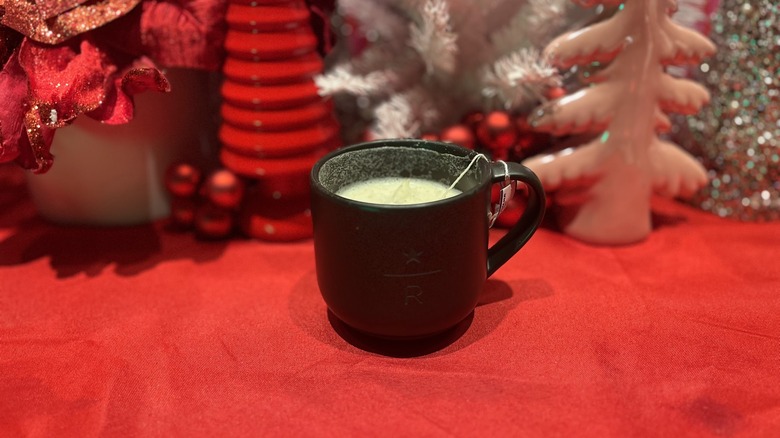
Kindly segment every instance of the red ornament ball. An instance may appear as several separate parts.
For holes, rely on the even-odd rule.
[[[468,149],[475,149],[475,137],[471,129],[465,125],[461,124],[455,124],[457,125],[450,126],[444,129],[441,133],[441,141],[456,144]]]
[[[463,116],[461,123],[466,126],[474,132],[476,131],[479,126],[485,118],[485,113],[478,111],[471,111]]]
[[[170,166],[165,173],[164,182],[167,189],[173,196],[180,197],[192,197],[196,192],[202,176],[201,171],[196,167],[188,163],[177,163]]]
[[[196,204],[194,200],[190,198],[182,198],[176,197],[171,200],[170,221],[176,227],[182,229],[188,229],[193,226],[195,219]]]
[[[508,159],[508,150],[515,144],[517,137],[517,133],[514,120],[509,114],[503,111],[493,111],[485,116],[483,120],[479,125],[477,129],[477,137],[483,147],[489,150],[493,155],[494,159]]]
[[[234,225],[234,218],[232,212],[226,209],[222,208],[210,203],[205,203],[198,208],[195,214],[195,228],[198,235],[205,238],[218,239],[228,237],[232,232]]]
[[[496,220],[495,227],[507,229],[513,227],[519,220],[526,208],[526,199],[520,193],[507,202],[505,210],[500,214]]]
[[[244,187],[243,183],[239,177],[229,170],[225,169],[220,169],[210,174],[204,186],[204,194],[207,199],[216,206],[228,209],[235,209],[240,205],[244,191]]]
[[[424,133],[419,137],[423,140],[430,141],[439,141],[440,139],[439,135],[435,133]]]
[[[560,98],[566,95],[566,91],[564,88],[560,87],[552,87],[547,90],[545,94],[548,99],[553,100]]]
[[[370,129],[366,129],[359,135],[357,141],[360,142],[369,142],[377,139],[371,131]]]
[[[516,124],[516,128],[519,134],[535,131],[533,127],[529,121],[529,115],[520,114],[515,118]]]
[[[543,152],[552,146],[553,140],[549,134],[535,131],[529,122],[527,116],[523,115],[519,115],[516,119],[516,124],[518,135],[517,140],[513,148],[513,159],[518,161]]]

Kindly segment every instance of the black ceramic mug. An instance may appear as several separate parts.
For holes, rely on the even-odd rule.
[[[330,153],[315,164],[311,173],[315,260],[318,284],[325,302],[335,316],[351,327],[372,335],[391,338],[418,338],[436,334],[455,326],[473,311],[487,278],[516,253],[533,235],[544,214],[545,200],[540,181],[529,169],[517,163],[492,162],[477,158],[455,187],[463,192],[453,197],[419,204],[403,205],[374,204],[348,199],[336,194],[342,187],[356,182],[385,177],[409,177],[430,179],[449,185],[468,167],[478,153],[452,144],[410,139],[376,141],[349,146]],[[527,184],[529,194],[527,207],[521,218],[498,242],[488,249],[492,185],[510,179]]]

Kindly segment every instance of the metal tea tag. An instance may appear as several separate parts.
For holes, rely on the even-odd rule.
[[[504,165],[505,172],[504,179],[500,184],[499,198],[497,203],[493,205],[492,211],[489,215],[489,226],[492,227],[500,214],[505,210],[508,203],[514,196],[516,188],[516,181],[510,180],[508,165],[503,160],[497,160]]]

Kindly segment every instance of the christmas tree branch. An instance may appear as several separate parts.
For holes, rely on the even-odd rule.
[[[430,104],[430,100],[422,88],[416,87],[405,92],[392,95],[389,99],[378,105],[375,111],[375,123],[370,136],[376,139],[389,138],[407,138],[418,137],[421,133],[421,122],[426,119],[436,118],[434,109]]]
[[[707,175],[701,164],[675,144],[661,140],[656,137],[652,142],[648,151],[650,161],[653,190],[660,195],[670,197],[689,197],[707,182]]]
[[[340,14],[353,17],[360,23],[370,23],[370,29],[376,32],[379,38],[386,41],[404,41],[409,31],[406,20],[392,9],[391,5],[383,1],[371,0],[367,1],[363,0],[339,0],[338,5]]]
[[[570,134],[603,131],[611,121],[619,100],[624,97],[619,84],[609,83],[604,83],[581,90],[573,94],[542,105],[530,116],[529,121],[534,128],[558,136]]]
[[[667,18],[661,24],[660,38],[661,38],[660,50],[661,62],[666,65],[675,64],[695,64],[699,62],[704,58],[713,55],[716,49],[713,43],[707,38],[697,32],[675,24],[671,19]]]
[[[710,98],[709,92],[701,85],[690,80],[675,78],[667,74],[663,74],[660,79],[659,94],[659,105],[663,111],[691,115],[696,113],[701,109],[703,105],[708,103]]]
[[[538,156],[526,160],[522,163],[532,169],[539,177],[546,191],[554,192],[560,189],[562,185],[571,186],[592,184],[609,166],[607,155],[611,153],[610,148],[598,137],[587,144],[576,148],[569,148],[553,154]]]
[[[500,29],[490,37],[498,55],[504,55],[525,47],[538,47],[550,41],[550,36],[558,33],[563,24],[569,0],[529,0],[513,17],[507,25]]]
[[[486,85],[483,89],[483,95],[489,99],[496,99],[503,102],[504,109],[510,110],[519,108],[525,105],[532,104],[544,99],[544,91],[555,86],[560,86],[561,80],[556,69],[545,60],[536,49],[521,49],[499,59],[486,69],[483,74],[483,81]]]
[[[342,93],[347,93],[359,96],[375,96],[387,92],[387,84],[395,81],[392,80],[393,71],[373,71],[365,75],[353,74],[349,65],[340,65],[331,69],[328,73],[321,75],[315,76],[315,82],[319,89],[319,94],[324,96]]]
[[[425,4],[422,11],[422,23],[410,25],[410,46],[417,51],[425,64],[429,74],[438,71],[448,75],[454,73],[456,57],[458,51],[456,34],[452,32],[448,4],[443,0],[428,0]]]
[[[626,36],[631,34],[630,19],[626,14],[619,12],[607,20],[581,30],[565,34],[552,41],[545,50],[545,54],[553,64],[565,69],[569,68],[574,65],[581,65],[593,62],[607,63],[613,60],[623,48],[626,42]]]

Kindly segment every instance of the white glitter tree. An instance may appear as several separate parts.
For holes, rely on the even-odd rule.
[[[356,112],[367,120],[373,138],[415,137],[427,132],[434,132],[458,120],[468,111],[500,109],[510,111],[529,111],[548,88],[559,86],[561,80],[556,69],[543,58],[539,49],[583,13],[565,0],[339,0],[339,11],[357,27],[341,39],[343,47],[355,34],[364,33],[368,41],[367,48],[359,53],[348,53],[316,79],[322,95],[338,96],[340,102],[347,100],[360,109]],[[361,121],[343,123],[347,129]]]
[[[567,149],[552,155],[532,157],[524,163],[538,174],[556,206],[555,211],[564,232],[584,241],[597,244],[628,244],[644,239],[652,230],[650,201],[653,193],[674,197],[690,196],[707,182],[706,172],[700,163],[674,144],[661,140],[657,134],[670,130],[671,124],[666,112],[694,114],[710,99],[705,88],[689,80],[674,78],[665,71],[667,65],[695,63],[715,52],[715,47],[708,39],[673,22],[670,18],[676,7],[675,0],[578,0],[582,6],[622,6],[612,17],[589,27],[560,36],[549,44],[545,51],[554,65],[565,69],[576,65],[607,64],[605,68],[591,76],[591,85],[575,93],[544,104],[531,115],[530,122],[536,129],[557,135],[576,134],[590,135],[593,139],[580,147]]]

